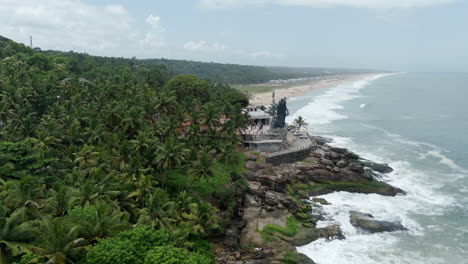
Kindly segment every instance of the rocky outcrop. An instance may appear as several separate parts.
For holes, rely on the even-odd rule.
[[[393,170],[388,164],[378,163],[373,162],[366,160],[361,161],[362,166],[363,165],[370,168],[371,169],[380,173],[389,173],[393,171]]]
[[[350,211],[350,222],[353,226],[361,229],[368,232],[373,233],[384,232],[403,231],[408,229],[398,222],[393,222],[376,220],[371,214],[367,214],[355,211]]]
[[[317,147],[303,160],[295,163],[288,163],[275,166],[265,162],[265,158],[258,154],[250,153],[245,166],[247,170],[243,173],[247,183],[246,191],[238,198],[239,202],[237,217],[226,230],[226,234],[217,244],[215,248],[219,263],[233,263],[237,264],[258,263],[277,263],[288,254],[293,254],[298,263],[314,263],[302,254],[297,253],[295,247],[307,244],[319,238],[334,239],[344,239],[339,226],[335,225],[324,228],[316,228],[316,221],[323,219],[321,206],[329,204],[326,200],[319,198],[314,198],[311,204],[301,200],[314,196],[337,191],[342,191],[366,193],[373,193],[394,196],[405,192],[379,180],[375,176],[392,171],[388,165],[376,163],[362,159],[357,155],[345,149],[332,147],[327,144],[327,139],[321,138],[314,138]],[[402,224],[376,220],[368,215],[360,215],[356,211],[352,218],[352,224],[370,232],[379,232],[399,230],[404,230]]]

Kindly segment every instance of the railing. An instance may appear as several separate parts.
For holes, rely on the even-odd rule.
[[[317,145],[314,140],[311,140],[311,136],[307,133],[308,139],[312,141],[310,142],[312,143],[301,146],[288,149],[276,152],[266,154],[266,158],[270,158],[279,156],[292,153],[297,152],[308,149],[311,149]]]
[[[291,153],[297,152],[308,149],[311,149],[316,145],[312,143],[306,145],[292,148],[285,150],[271,153],[267,154],[266,155],[267,158],[275,157]]]

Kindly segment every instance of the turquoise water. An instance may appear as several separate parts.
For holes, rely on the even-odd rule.
[[[315,91],[300,97],[289,100],[288,105],[291,114],[288,118],[289,123],[300,114],[310,123],[310,133],[333,138],[335,146],[346,147],[369,159],[389,163],[396,171],[382,177],[386,181],[407,191],[407,196],[385,197],[377,195],[353,194],[342,192],[323,195],[332,205],[323,207],[328,219],[318,224],[324,226],[334,223],[340,224],[347,239],[343,240],[319,240],[298,249],[320,264],[336,263],[340,264],[353,263],[468,263],[468,105],[468,74],[427,74],[406,73],[390,75],[383,75]],[[378,219],[400,221],[411,230],[405,232],[374,234],[364,234],[349,224],[349,209],[373,214]]]

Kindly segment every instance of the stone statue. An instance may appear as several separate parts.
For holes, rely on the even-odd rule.
[[[277,106],[276,115],[274,119],[273,127],[276,128],[284,128],[285,126],[285,119],[288,114],[289,116],[289,113],[286,104],[286,98],[284,98],[280,100]]]

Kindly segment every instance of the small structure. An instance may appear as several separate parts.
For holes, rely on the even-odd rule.
[[[278,164],[292,162],[304,159],[310,152],[315,145],[312,139],[306,134],[293,131],[289,131],[286,127],[285,118],[289,113],[286,104],[286,99],[282,98],[278,104],[271,105],[275,118],[256,106],[250,106],[243,110],[250,116],[251,126],[249,130],[243,131],[242,136],[243,145],[251,150],[261,152],[265,154],[267,163]],[[272,99],[274,100],[276,94],[272,93]]]
[[[271,124],[272,116],[271,116],[267,113],[256,106],[248,106],[246,109],[247,112],[250,116],[251,122],[252,120],[252,125],[256,125],[254,126],[260,125],[264,125],[268,126]]]

